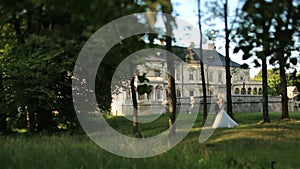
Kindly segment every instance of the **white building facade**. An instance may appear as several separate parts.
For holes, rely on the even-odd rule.
[[[138,96],[139,111],[145,114],[161,113],[166,111],[165,106],[167,98],[167,82],[168,78],[167,69],[167,64],[166,55],[159,53],[154,53],[148,56],[144,64],[137,66],[137,69],[140,74],[146,73],[146,76],[149,80],[149,87],[153,90],[149,95],[145,94],[141,96]],[[175,61],[175,72],[174,74],[176,90],[176,97],[179,98],[203,96],[203,93],[199,60],[199,49],[188,50],[185,48],[176,47],[176,51],[181,51],[181,56],[177,55],[184,61],[180,63]],[[214,50],[203,50],[203,59],[207,94],[211,96],[219,95],[225,97],[226,89],[225,58],[224,56]],[[235,62],[231,61],[230,66],[231,66],[232,84],[231,90],[233,95],[257,95],[261,94],[262,88],[261,82],[251,81],[250,78],[250,70],[241,68],[241,65]],[[111,109],[111,115],[124,115],[132,113],[132,104],[130,86],[129,88],[124,89],[118,94],[112,94],[113,99]]]

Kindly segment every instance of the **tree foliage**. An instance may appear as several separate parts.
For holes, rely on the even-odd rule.
[[[168,105],[169,115],[169,123],[170,129],[171,127],[170,134],[171,136],[175,134],[176,132],[175,119],[176,121],[176,107],[177,99],[176,101],[175,82],[175,77],[174,79],[175,71],[174,64],[175,64],[174,60],[169,56],[167,56],[167,69],[168,73],[167,94]],[[173,33],[174,26],[176,26],[176,24],[173,15],[172,17],[173,7],[171,1],[172,0],[144,0],[148,9],[152,12],[160,12],[164,13],[162,16],[167,35],[172,35]],[[172,52],[172,41],[173,41],[172,37],[163,35],[163,39],[166,43],[165,48],[167,51]],[[147,19],[153,28],[156,21],[156,13],[155,15],[154,13],[149,15]]]
[[[278,69],[268,69],[268,87],[269,95],[276,96],[277,96],[281,95],[282,91],[280,77],[280,73]],[[291,73],[287,73],[286,75],[287,79],[287,86],[296,86],[300,87],[300,74]],[[262,71],[260,71],[253,79],[253,80],[262,81]]]
[[[206,22],[210,23],[213,19],[218,19],[222,21],[220,22],[224,22],[224,29],[223,31],[225,35],[224,38],[222,35],[219,37],[223,37],[225,41],[225,62],[226,82],[226,93],[227,109],[227,113],[232,117],[233,117],[232,104],[232,99],[231,92],[232,88],[231,79],[232,77],[230,69],[230,65],[229,46],[231,41],[235,36],[233,27],[234,27],[238,13],[236,11],[235,17],[230,16],[228,12],[228,1],[226,0],[224,1],[207,1],[205,4],[208,9],[207,15]],[[214,37],[216,32],[220,32],[219,30],[215,31],[215,30],[211,30],[209,34],[208,32],[208,35],[209,39],[213,39],[213,41],[215,37]],[[214,24],[210,24],[208,25],[214,26]],[[211,31],[214,33],[212,35]]]
[[[296,43],[296,38],[294,37],[299,37],[300,27],[299,15],[300,9],[300,5],[299,1],[283,0],[285,1],[274,0],[272,4],[275,4],[272,9],[276,11],[274,14],[273,24],[275,30],[273,40],[271,43],[271,49],[274,53],[272,58],[270,60],[271,64],[275,64],[276,62],[279,66],[280,81],[281,85],[282,107],[282,118],[289,118],[288,104],[287,89],[287,84],[286,69],[291,68],[291,65],[297,65],[297,57],[293,57],[292,54],[293,51],[297,51],[299,49],[300,45]]]
[[[0,49],[1,81],[0,85],[1,109],[1,119],[6,119],[7,125],[1,126],[3,130],[13,130],[16,128],[27,128],[33,131],[51,131],[63,128],[69,129],[78,127],[78,123],[76,119],[76,115],[73,108],[71,83],[72,71],[78,54],[82,46],[89,36],[99,28],[105,24],[124,15],[136,12],[141,11],[142,7],[131,0],[125,0],[99,1],[93,0],[88,2],[71,0],[69,1],[60,1],[56,0],[50,1],[38,1],[32,0],[24,1],[11,0],[11,1],[0,1],[0,26],[1,34]],[[110,72],[115,67],[109,61],[101,65],[107,68],[99,70],[99,76],[96,80],[100,87],[110,88],[110,83],[104,83],[111,80]],[[97,92],[100,108],[104,110],[109,110],[110,101],[110,95],[109,90],[102,90]],[[109,55],[112,57],[116,55],[127,47],[123,47],[113,54]],[[21,126],[14,125],[16,121],[20,121]]]
[[[266,2],[263,0],[256,0],[254,1],[246,1],[243,6],[242,9],[240,21],[240,26],[237,31],[238,37],[238,46],[234,50],[235,54],[236,53],[241,50],[244,53],[243,58],[244,60],[257,57],[261,61],[262,67],[262,80],[263,88],[262,86],[263,94],[263,122],[270,122],[268,108],[268,97],[267,74],[267,58],[271,55],[269,43],[272,33],[271,29],[272,17],[271,2]],[[260,66],[259,62],[255,59],[256,66]]]
[[[282,118],[289,118],[288,108],[287,87],[286,69],[289,69],[293,65],[297,65],[297,58],[292,56],[292,52],[299,50],[299,43],[297,43],[299,35],[299,19],[298,15],[300,7],[299,2],[286,0],[282,1],[276,0],[269,1],[261,0],[256,0],[252,1],[246,1],[242,9],[240,27],[238,30],[238,34],[242,37],[238,42],[238,47],[234,48],[236,53],[241,49],[244,53],[243,59],[247,59],[255,56],[262,60],[263,88],[264,98],[267,98],[266,86],[267,82],[267,70],[266,66],[267,58],[269,58],[270,63],[274,65],[278,65],[279,69],[281,87],[282,105],[283,112],[282,113]],[[260,66],[259,61],[255,60],[254,62],[256,66]]]

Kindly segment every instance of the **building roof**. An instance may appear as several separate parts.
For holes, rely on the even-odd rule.
[[[202,61],[206,64],[214,66],[221,66],[225,67],[226,64],[225,60],[225,56],[224,56],[221,54],[214,50],[203,50],[203,57],[204,61]],[[230,67],[241,67],[241,65],[231,60],[230,63]],[[200,53],[200,49],[198,49],[199,51]]]
[[[220,66],[225,67],[226,63],[225,62],[225,56],[224,56],[216,51],[217,50],[211,50],[203,49],[203,63],[210,66]],[[189,52],[186,47],[183,47],[173,46],[172,50],[174,50],[172,52],[177,55],[180,59],[185,60],[186,60],[186,56],[190,53]],[[149,55],[147,59],[149,61],[166,61],[165,55],[164,52],[159,55],[157,55],[157,53],[161,53],[157,51],[159,50],[153,50],[154,53]],[[195,57],[190,62],[199,63],[200,57],[199,58],[200,53],[200,49],[198,48],[194,48],[193,51],[196,54],[192,57]],[[241,65],[231,60],[230,63],[230,67],[241,67]]]
[[[226,63],[225,62],[225,56],[224,56],[216,51],[217,50],[213,50],[203,49],[203,63],[208,65],[211,66],[221,66],[225,67]],[[183,57],[184,58],[188,53],[188,52],[187,48],[183,47],[173,47],[173,52],[177,54],[179,57]],[[193,50],[194,54],[195,52],[194,59],[199,62],[200,50],[199,48],[194,48]],[[240,67],[242,66],[238,63],[231,60],[230,62],[230,66],[233,67]]]

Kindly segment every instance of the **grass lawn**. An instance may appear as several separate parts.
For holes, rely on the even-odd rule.
[[[197,122],[188,136],[175,147],[167,152],[153,157],[138,159],[120,157],[105,151],[92,142],[86,135],[69,135],[65,134],[51,135],[4,135],[0,136],[0,169],[88,169],[172,169],[170,168],[185,169],[201,168],[210,169],[224,169],[229,168],[244,169],[270,169],[270,161],[276,161],[275,169],[293,169],[300,168],[300,112],[294,112],[290,114],[292,120],[280,121],[280,113],[270,113],[272,123],[268,124],[258,124],[261,118],[261,113],[238,113],[234,115],[240,125],[238,127],[230,129],[216,129],[208,141],[202,144],[198,143],[198,138],[201,131],[201,113],[198,117]],[[158,119],[148,124],[141,124],[140,128],[144,136],[148,136],[155,135],[167,128],[168,118],[165,114]],[[133,123],[121,117],[108,118],[109,123],[116,129],[125,134],[130,135]]]

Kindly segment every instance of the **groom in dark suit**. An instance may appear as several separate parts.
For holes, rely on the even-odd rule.
[[[215,113],[217,114],[221,111],[222,103],[222,99],[220,98],[218,98],[215,105]]]

